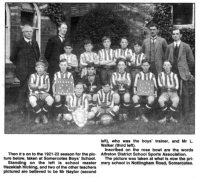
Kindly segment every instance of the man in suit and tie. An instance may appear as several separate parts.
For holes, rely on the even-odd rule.
[[[10,59],[16,67],[15,73],[20,82],[19,92],[18,95],[18,108],[20,113],[24,115],[25,109],[25,105],[27,97],[28,89],[28,80],[30,75],[35,72],[35,63],[39,60],[40,54],[40,52],[38,44],[35,40],[32,39],[33,33],[33,28],[29,25],[23,25],[22,30],[23,38],[17,41],[14,45],[13,49],[11,50],[11,54]]]
[[[189,45],[181,41],[182,34],[181,33],[179,29],[174,29],[172,35],[174,42],[168,45],[166,53],[166,58],[172,62],[172,71],[176,73],[177,73],[178,76],[182,85],[182,100],[184,117],[186,121],[189,119],[189,109],[190,111],[189,102],[189,82],[190,80],[194,80],[194,78],[191,73],[190,70],[192,70],[194,65],[194,57],[191,49]]]
[[[162,66],[165,59],[165,54],[167,47],[167,43],[165,39],[161,37],[158,36],[158,29],[156,24],[152,23],[149,25],[150,33],[150,37],[146,38],[143,42],[142,48],[142,52],[144,53],[146,57],[149,61],[151,65],[151,69],[150,71],[154,73],[156,77],[162,70]]]
[[[66,23],[63,22],[59,25],[58,30],[58,34],[50,38],[47,43],[45,51],[45,57],[47,60],[49,64],[48,71],[50,78],[51,83],[53,81],[53,77],[55,72],[59,71],[59,61],[60,55],[64,53],[64,48],[65,36],[67,32],[67,27]]]

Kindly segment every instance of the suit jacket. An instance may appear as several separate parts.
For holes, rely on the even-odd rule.
[[[13,49],[11,50],[11,54],[10,59],[16,67],[16,68],[15,72],[17,77],[20,81],[24,81],[29,75],[35,72],[35,63],[39,60],[40,54],[40,52],[38,44],[36,41],[32,40],[32,45],[30,46],[23,38],[21,39],[15,43]]]
[[[44,55],[47,60],[49,64],[49,69],[48,69],[50,74],[54,73],[58,71],[59,71],[59,63],[60,55],[64,53],[64,40],[62,43],[58,35],[55,36],[51,37],[48,41],[46,46],[45,53]]]
[[[194,59],[192,51],[189,45],[181,41],[180,44],[178,58],[177,63],[178,69],[181,79],[185,80],[186,82],[190,77],[190,70],[194,65]],[[168,45],[166,53],[166,58],[172,62],[173,64],[174,58],[174,43],[172,43]]]
[[[155,63],[156,69],[158,74],[159,73],[162,71],[162,66],[163,62],[165,59],[165,54],[167,47],[167,43],[165,39],[161,37],[157,37],[155,44]],[[148,38],[146,38],[143,42],[142,48],[144,55],[145,53],[146,58],[150,60],[151,46],[151,41],[150,37]]]
[[[94,92],[92,92],[90,91],[91,87],[91,84],[88,79],[88,76],[87,75],[83,77],[82,80],[83,82],[87,87],[85,91],[87,91],[85,92],[89,94],[92,93],[97,93],[98,89],[99,91],[101,87],[100,80],[100,79],[98,75],[95,75],[95,78],[93,83],[92,84],[92,85],[98,87],[92,91]]]

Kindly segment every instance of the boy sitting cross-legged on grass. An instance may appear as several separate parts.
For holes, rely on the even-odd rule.
[[[152,107],[156,97],[157,97],[157,88],[155,76],[152,72],[149,72],[150,64],[147,59],[144,59],[142,62],[142,69],[144,70],[136,74],[134,85],[134,92],[133,90],[134,95],[132,99],[133,99],[134,108],[136,112],[136,116],[135,120],[140,120],[141,118],[144,122],[148,122],[148,120],[146,116],[145,115],[149,113],[152,109]],[[145,105],[143,108],[142,105],[142,99],[145,99]],[[143,93],[143,90],[152,91],[148,93],[148,92]],[[139,88],[139,81],[141,86],[140,89]],[[149,89],[149,85],[150,85],[152,89]],[[139,89],[140,90],[140,94],[139,91]],[[143,83],[143,87],[142,85]]]
[[[50,88],[50,82],[48,73],[46,73],[46,71],[48,63],[44,59],[40,59],[36,64],[35,68],[37,73],[31,74],[28,84],[29,89],[30,93],[29,98],[29,102],[31,106],[36,114],[35,123],[39,123],[42,120],[44,124],[48,123],[48,119],[46,115],[52,105],[54,101],[51,95],[48,93]],[[38,103],[39,100],[44,101],[43,107],[42,105],[41,107]]]
[[[64,116],[67,112],[68,114],[67,98],[67,94],[63,93],[56,92],[56,85],[59,79],[60,81],[61,79],[70,81],[72,85],[73,88],[74,86],[74,81],[72,73],[67,71],[68,64],[67,63],[65,59],[61,59],[59,64],[60,70],[54,74],[54,79],[52,87],[53,94],[55,101],[55,110],[54,110],[57,117],[56,116],[56,121],[60,121],[60,120],[64,119]]]
[[[178,122],[176,118],[176,113],[179,102],[179,97],[177,93],[178,87],[179,89],[179,84],[177,74],[176,74],[172,72],[171,71],[172,66],[170,61],[166,60],[168,61],[164,61],[163,65],[164,71],[159,74],[158,77],[158,86],[159,86],[161,90],[161,94],[158,100],[158,102],[161,108],[161,115],[162,119],[159,120],[159,123],[164,123],[168,120],[169,120],[176,123]],[[168,105],[167,107],[166,102],[170,101],[171,101],[171,103],[169,107]]]

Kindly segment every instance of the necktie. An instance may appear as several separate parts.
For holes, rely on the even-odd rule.
[[[33,45],[32,44],[31,41],[28,42],[29,46]]]

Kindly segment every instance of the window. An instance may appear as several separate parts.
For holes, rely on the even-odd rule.
[[[173,24],[176,25],[189,25],[194,24],[194,4],[190,3],[176,3],[178,4],[173,4]]]

